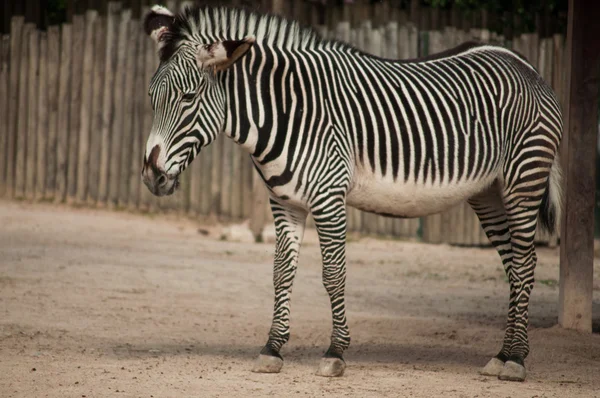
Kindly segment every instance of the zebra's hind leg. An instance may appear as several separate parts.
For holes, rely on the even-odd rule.
[[[498,379],[513,381],[524,381],[526,374],[524,361],[529,353],[528,330],[528,308],[530,297],[534,284],[534,273],[537,261],[534,244],[539,211],[543,195],[535,193],[540,191],[538,183],[541,179],[545,184],[546,179],[537,174],[530,173],[531,178],[538,179],[531,181],[521,181],[513,186],[525,187],[521,193],[517,188],[513,191],[507,190],[504,195],[504,199],[511,237],[511,244],[513,255],[512,264],[508,277],[511,288],[511,296],[512,316],[514,320],[513,334],[508,357]]]
[[[332,199],[328,198],[313,206],[312,212],[319,237],[323,264],[322,277],[324,286],[330,298],[333,323],[333,328],[330,346],[321,360],[317,375],[328,377],[337,377],[343,375],[346,365],[343,358],[343,354],[350,344],[350,337],[345,312],[345,299],[344,294],[345,290],[346,272],[345,246],[346,242],[346,211],[344,199],[340,197]]]
[[[508,220],[499,188],[494,185],[488,191],[470,199],[469,203],[477,215],[486,234],[492,244],[499,253],[505,271],[508,276],[511,272],[513,255]],[[506,361],[510,355],[510,348],[513,340],[514,330],[515,310],[514,293],[511,285],[509,308],[503,345],[500,351],[495,357],[491,358],[485,366],[480,371],[481,375],[494,376],[499,376],[503,369]]]
[[[259,373],[278,373],[283,365],[283,359],[279,353],[280,349],[289,339],[290,300],[294,278],[296,273],[299,250],[303,236],[307,210],[286,207],[271,199],[270,203],[273,215],[276,232],[276,246],[275,250],[273,279],[275,295],[274,312],[272,324],[267,342],[261,351],[252,371]]]

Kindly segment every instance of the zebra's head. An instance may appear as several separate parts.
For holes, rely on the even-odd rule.
[[[238,40],[225,40],[200,36],[194,20],[189,18],[185,11],[176,16],[165,8],[155,5],[145,19],[144,25],[146,33],[157,43],[160,64],[150,83],[149,93],[154,113],[152,128],[146,146],[142,170],[142,179],[151,192],[157,196],[170,195],[178,188],[179,175],[192,161],[204,146],[209,145],[224,128],[225,118],[225,94],[222,84],[222,73],[249,50],[254,42],[253,36]]]

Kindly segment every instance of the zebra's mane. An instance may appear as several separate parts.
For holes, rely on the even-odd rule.
[[[282,49],[300,49],[320,46],[324,41],[318,33],[311,28],[303,27],[298,23],[272,14],[261,14],[240,8],[205,6],[193,6],[184,8],[176,15],[171,29],[164,37],[164,42],[159,53],[162,62],[169,60],[183,44],[190,41],[207,43],[218,40],[238,40],[248,36],[255,36],[256,43],[275,46]]]

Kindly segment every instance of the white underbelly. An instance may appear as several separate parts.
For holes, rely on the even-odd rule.
[[[419,217],[443,211],[483,191],[493,183],[495,176],[491,175],[487,178],[475,181],[471,180],[448,184],[430,183],[425,184],[412,181],[405,182],[401,179],[394,181],[390,178],[386,179],[381,179],[370,173],[363,172],[356,174],[351,188],[347,196],[347,204],[358,209],[379,214],[408,218]]]

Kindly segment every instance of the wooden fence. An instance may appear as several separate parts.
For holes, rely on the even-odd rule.
[[[182,189],[172,197],[154,198],[140,181],[140,172],[145,142],[150,130],[152,114],[147,94],[147,85],[157,65],[154,43],[142,32],[140,19],[118,2],[110,2],[103,15],[92,9],[81,15],[74,15],[71,22],[41,31],[18,15],[11,19],[10,33],[0,38],[0,195],[8,198],[49,201],[102,207],[106,206],[145,211],[178,211],[196,217],[231,221],[249,219],[256,232],[270,220],[265,187],[253,169],[247,154],[223,137],[204,150],[182,176]],[[444,50],[471,39],[500,44],[518,51],[531,61],[562,98],[564,75],[564,36],[557,34],[527,33],[506,37],[486,29],[487,14],[483,13],[464,19],[459,14],[425,9],[410,11],[391,6],[390,0],[372,6],[364,3],[327,8],[326,15],[317,15],[314,3],[299,2],[292,8],[282,6],[278,11],[315,26],[325,37],[341,39],[375,55],[391,58],[413,58]],[[405,237],[422,237],[424,241],[469,245],[489,244],[472,210],[465,204],[444,213],[420,219],[404,220],[386,218],[349,209],[349,230],[364,233]]]

